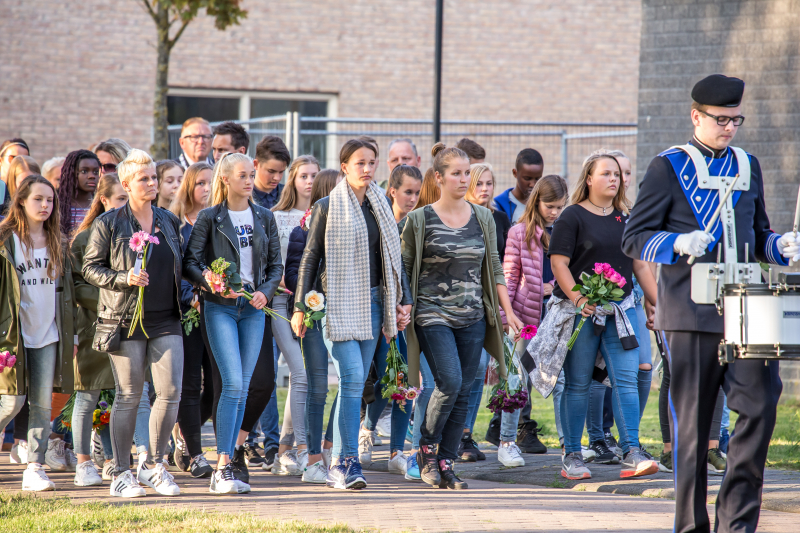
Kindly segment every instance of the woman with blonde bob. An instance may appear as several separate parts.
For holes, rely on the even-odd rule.
[[[157,187],[155,163],[146,152],[134,148],[118,166],[119,180],[129,199],[123,207],[105,212],[93,221],[85,252],[82,272],[85,280],[100,289],[98,304],[98,326],[93,345],[104,342],[103,332],[115,325],[120,327],[120,344],[108,350],[116,385],[116,395],[111,414],[112,447],[116,465],[110,495],[118,497],[138,497],[146,493],[139,483],[145,484],[164,496],[177,496],[181,491],[164,464],[170,433],[175,423],[180,397],[183,367],[183,346],[181,336],[179,293],[182,275],[179,224],[177,217],[168,211],[154,206]],[[140,457],[136,478],[130,471],[130,447],[133,440],[138,409],[148,368],[151,372],[156,398],[150,416],[150,453],[156,465],[152,468]],[[137,253],[128,245],[133,234],[142,231],[156,237],[159,242],[148,245],[146,269],[136,272]],[[144,313],[141,325],[131,328],[131,319],[138,303],[142,305]],[[139,287],[144,287],[142,301],[138,302]]]
[[[249,492],[250,486],[245,481],[236,479],[231,461],[242,425],[250,380],[259,357],[265,326],[265,314],[262,310],[273,296],[280,282],[283,270],[280,258],[280,245],[274,215],[266,209],[256,205],[251,200],[255,174],[252,158],[244,154],[227,153],[215,165],[210,208],[200,211],[191,233],[184,257],[184,266],[188,280],[205,292],[203,312],[210,348],[220,372],[222,383],[216,418],[216,434],[218,461],[216,470],[211,477],[210,492],[218,494],[233,494]],[[249,303],[240,292],[215,293],[205,279],[209,265],[219,258],[235,265],[244,289],[254,295]]]
[[[52,185],[40,175],[33,175],[23,180],[13,198],[7,215],[0,227],[0,323],[7,324],[0,340],[0,350],[16,357],[16,362],[10,369],[0,372],[0,428],[4,428],[21,410],[27,395],[30,411],[27,433],[28,450],[28,465],[22,476],[22,491],[46,491],[55,489],[55,485],[44,472],[47,451],[57,447],[64,455],[63,440],[48,440],[51,433],[51,398],[53,392],[72,392],[73,302],[72,277],[66,247],[59,229],[59,207],[57,195]]]
[[[560,407],[565,449],[561,474],[568,479],[586,479],[592,477],[582,458],[581,437],[586,416],[593,371],[599,350],[604,359],[613,388],[613,410],[620,432],[620,443],[623,453],[621,478],[652,474],[658,471],[658,466],[639,446],[639,404],[637,378],[639,361],[636,328],[637,321],[631,280],[634,272],[649,300],[656,302],[656,283],[646,262],[630,259],[621,250],[622,235],[629,215],[621,167],[616,157],[602,153],[592,155],[586,160],[571,199],[572,204],[565,209],[554,225],[548,251],[557,284],[548,305],[548,314],[554,317],[565,316],[577,326],[582,316],[573,317],[576,313],[590,319],[597,314],[606,315],[606,328],[597,336],[591,323],[582,328],[571,350],[567,351],[563,364],[565,385]],[[624,281],[619,283],[624,293],[615,313],[588,304],[587,299],[581,292],[573,290],[583,273],[593,275],[598,263],[609,264]],[[627,331],[628,335],[620,337],[619,331]],[[540,330],[539,337],[549,333]]]
[[[272,319],[272,333],[279,349],[284,356],[290,372],[290,383],[289,396],[286,403],[278,453],[272,468],[272,474],[302,476],[308,463],[305,421],[305,413],[308,388],[306,372],[299,342],[294,337],[289,320],[294,313],[293,296],[282,292],[274,297],[273,308],[288,320]],[[309,155],[296,157],[288,169],[287,181],[278,202],[272,209],[277,224],[280,241],[282,262],[285,267],[289,238],[293,229],[299,226],[301,220],[309,208],[314,180],[320,169],[317,159]],[[297,446],[296,452],[292,449],[294,442]],[[281,286],[285,286],[282,279]]]

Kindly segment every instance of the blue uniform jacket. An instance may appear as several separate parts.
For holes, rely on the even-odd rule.
[[[676,235],[702,229],[695,213],[700,211],[700,219],[719,204],[719,193],[715,190],[697,190],[691,182],[696,179],[694,168],[688,155],[680,150],[667,150],[652,160],[646,172],[635,204],[623,235],[622,244],[623,251],[632,258],[661,264],[656,311],[655,326],[660,330],[724,333],[723,320],[713,304],[695,304],[691,299],[691,266],[687,263],[689,256],[679,256],[672,250]],[[734,193],[734,210],[739,261],[743,262],[746,242],[749,249],[749,262],[758,261],[776,264],[786,264],[777,249],[778,235],[771,231],[765,207],[763,182],[759,161],[750,155],[751,177],[749,190]],[[734,156],[729,148],[717,155],[693,138],[692,143],[721,174],[734,175],[737,169]],[[714,240],[704,256],[696,259],[697,263],[716,262],[718,241]],[[682,168],[687,187],[682,186],[674,167]]]

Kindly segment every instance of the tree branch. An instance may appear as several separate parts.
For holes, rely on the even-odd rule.
[[[177,42],[181,36],[185,29],[192,20],[184,20],[180,28],[174,37],[174,38],[168,41],[168,47],[170,51]]]
[[[140,0],[140,1],[146,8],[150,15],[153,19],[154,21],[158,22],[157,16],[150,5],[149,1],[147,0]]]

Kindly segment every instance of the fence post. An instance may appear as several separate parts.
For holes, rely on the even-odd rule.
[[[287,110],[285,121],[285,143],[287,147],[290,145],[291,141],[292,129],[291,131],[292,123],[292,113]]]
[[[568,178],[568,147],[567,134],[566,130],[562,130],[561,135],[561,148],[562,170],[562,176],[566,181]]]
[[[299,139],[300,131],[299,124],[300,124],[298,112],[292,112],[292,126],[293,130],[292,137],[292,157],[294,158],[298,157],[299,153]]]

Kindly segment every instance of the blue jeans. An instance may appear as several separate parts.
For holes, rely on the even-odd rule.
[[[277,403],[277,385],[273,390],[271,397],[260,418],[258,423],[264,435],[264,449],[278,448],[278,444],[280,436],[279,425],[279,417]],[[273,337],[274,373],[277,376],[277,364],[279,357],[279,353],[276,342]],[[253,444],[259,436],[255,427],[248,435],[247,442]]]
[[[467,327],[455,329],[444,325],[422,326],[415,326],[421,349],[425,354],[433,374],[436,387],[430,399],[422,424],[420,446],[439,444],[439,458],[455,461],[458,457],[457,450],[465,425],[467,414],[469,397],[480,360],[486,329],[486,321],[483,319]]]
[[[416,450],[419,448],[419,444],[421,437],[421,427],[430,398],[433,393],[435,386],[433,375],[424,353],[420,352],[420,367],[422,391],[414,403],[414,421],[412,436],[412,449]]]
[[[29,403],[28,440],[28,459],[29,463],[45,464],[45,456],[51,431],[50,419],[52,392],[57,355],[58,342],[38,348],[25,348],[28,378],[28,391],[27,398]],[[0,400],[0,428],[4,428],[20,411],[26,399],[26,395],[1,395]]]
[[[613,317],[608,317],[605,329],[599,336],[595,335],[591,319],[587,319],[572,349],[568,352],[564,362],[565,387],[561,405],[562,422],[565,435],[565,453],[581,452],[581,438],[588,408],[593,369],[599,350],[604,359],[613,388],[614,399],[613,408],[620,435],[620,445],[625,453],[632,446],[639,446],[638,430],[639,426],[638,369],[638,350],[624,350],[618,336]],[[636,326],[636,311],[630,308],[626,313],[635,330]],[[579,315],[575,320],[575,328],[581,319]]]
[[[402,408],[396,401],[392,401],[391,426],[390,452],[403,451],[412,408],[411,402],[407,402],[406,406]],[[375,387],[376,400],[372,403],[367,405],[365,420],[365,428],[374,432],[379,418],[390,399],[382,398],[382,385],[378,382]],[[389,348],[385,338],[381,335],[380,343],[376,351],[374,360],[379,381],[385,374],[387,366],[386,358]],[[396,341],[404,362],[407,362],[407,347],[404,333],[400,332]]]
[[[149,423],[151,408],[149,393],[150,383],[145,380],[143,384],[143,390],[137,412],[134,436],[133,440],[138,453],[148,452],[150,440],[149,427]]]
[[[249,385],[260,352],[265,324],[265,314],[240,298],[235,306],[228,306],[206,301],[204,311],[209,342],[220,372],[222,383],[222,389],[217,409],[217,453],[231,456],[235,448],[236,441],[243,418]]]
[[[484,387],[485,373],[491,356],[483,348],[477,372],[470,394],[466,426],[465,427],[472,433],[481,404]]]
[[[562,369],[559,374],[557,381],[552,393],[554,406],[554,415],[556,428],[559,439],[561,445],[564,445],[564,434],[561,416],[561,404],[565,383],[564,373]]]
[[[322,452],[322,436],[324,417],[324,412],[328,389],[328,349],[324,337],[322,321],[315,323],[313,327],[307,330],[302,344],[308,387],[305,416],[306,439],[309,455],[316,455]],[[331,441],[332,435],[326,434],[326,440]],[[328,430],[332,432],[332,424],[328,423]],[[335,400],[331,410],[335,410]]]
[[[91,449],[91,435],[93,424],[93,414],[100,396],[101,390],[88,390],[76,391],[71,423],[74,447],[75,453],[81,455],[90,455]],[[97,431],[98,435],[101,439],[103,446],[104,457],[107,459],[113,459],[112,445],[110,435],[109,426],[107,425]]]
[[[360,341],[354,340],[333,342],[331,354],[339,379],[339,385],[335,419],[338,432],[334,429],[332,457],[342,459],[358,456],[358,437],[360,422],[361,399],[365,382],[376,347],[382,335],[381,330],[383,322],[383,297],[381,287],[372,287],[371,292],[371,315],[372,339]]]

